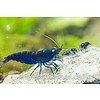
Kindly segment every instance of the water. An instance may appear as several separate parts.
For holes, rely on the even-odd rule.
[[[10,24],[7,24],[6,27],[6,29],[8,32],[11,28]]]

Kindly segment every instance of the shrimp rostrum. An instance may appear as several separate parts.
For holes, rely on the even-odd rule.
[[[58,55],[59,53],[62,49],[63,48],[54,48],[56,47],[48,49],[47,49],[35,52],[29,51],[25,51],[16,53],[9,55],[6,57],[4,57],[4,61],[3,59],[2,64],[4,64],[11,60],[12,60],[23,63],[28,64],[38,64],[34,69],[30,75],[31,76],[35,70],[39,67],[40,67],[39,76],[40,76],[42,68],[42,65],[46,66],[45,67],[50,69],[53,74],[54,74],[52,67],[49,66],[52,65],[55,69],[57,73],[58,69],[57,67],[59,66],[53,61],[57,60],[61,60],[61,57]]]

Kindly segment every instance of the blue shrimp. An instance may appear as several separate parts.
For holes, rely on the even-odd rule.
[[[12,60],[23,63],[28,64],[38,64],[37,67],[36,66],[30,75],[31,76],[35,70],[39,67],[40,67],[39,76],[40,76],[42,68],[42,64],[43,65],[51,70],[51,71],[54,75],[52,68],[53,67],[48,66],[50,65],[54,66],[54,67],[57,73],[58,69],[58,67],[57,69],[58,65],[52,61],[58,60],[61,61],[61,57],[58,55],[59,53],[62,49],[63,48],[49,48],[51,49],[47,49],[35,52],[29,51],[25,51],[16,53],[9,55],[6,57],[4,57],[4,61],[3,59],[2,64],[4,64],[11,60]]]
[[[77,53],[77,49],[76,48],[72,48],[71,51],[74,55],[75,54]]]
[[[70,56],[78,54],[77,53],[77,49],[75,48],[71,48],[73,49],[68,50],[61,55],[64,56]]]
[[[80,49],[81,51],[86,50],[89,45],[90,45],[92,44],[88,42],[84,42],[86,43],[82,43],[80,46]]]

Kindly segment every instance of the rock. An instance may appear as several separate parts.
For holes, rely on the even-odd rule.
[[[81,52],[80,50],[77,56],[67,56],[63,58],[63,63],[59,61],[55,61],[59,66],[58,72],[53,75],[50,70],[51,69],[48,69],[43,66],[42,67],[42,71],[40,77],[39,76],[39,69],[40,71],[39,67],[32,75],[31,77],[30,74],[36,66],[36,65],[26,72],[20,74],[12,75],[8,75],[4,80],[2,84],[47,84],[45,83],[50,84],[69,84],[67,83],[74,84],[81,84],[87,82],[92,82],[96,80],[97,78],[99,81],[100,77],[100,48],[95,47],[91,47],[89,48],[85,51]]]

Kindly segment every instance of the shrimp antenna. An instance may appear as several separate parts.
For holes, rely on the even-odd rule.
[[[58,44],[51,38],[48,36],[39,32],[41,34],[52,41],[55,45],[59,48]],[[36,32],[38,32],[37,30]]]

